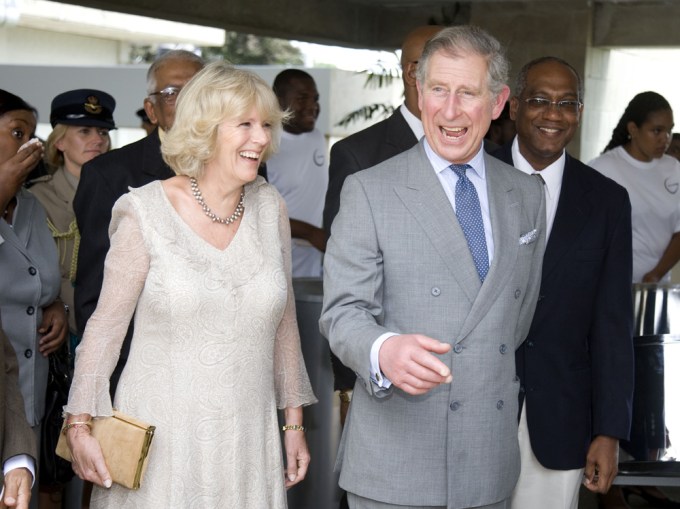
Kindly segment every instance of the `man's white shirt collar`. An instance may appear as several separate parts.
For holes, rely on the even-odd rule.
[[[399,110],[404,118],[418,141],[424,136],[424,129],[421,120],[417,117],[406,107],[405,103],[402,103]]]
[[[438,174],[450,167],[452,163],[444,159],[435,152],[429,144],[428,140],[425,138],[423,141],[425,151],[429,161],[437,174]],[[485,179],[484,148],[482,143],[479,150],[471,160],[466,163],[466,164],[470,165],[479,178],[483,180]]]
[[[514,167],[529,175],[538,173],[544,181],[544,191],[546,199],[546,242],[548,241],[554,221],[559,200],[566,159],[566,153],[564,149],[557,160],[539,172],[535,170],[520,152],[517,135],[512,143],[512,155]]]
[[[514,167],[527,174],[532,174],[539,173],[545,183],[547,196],[552,200],[556,200],[559,197],[566,160],[566,153],[564,149],[557,160],[539,172],[536,171],[520,152],[517,135],[512,143],[512,157]]]

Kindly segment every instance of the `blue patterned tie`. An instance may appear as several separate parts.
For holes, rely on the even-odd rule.
[[[479,278],[483,282],[489,270],[488,254],[479,199],[475,187],[466,175],[466,170],[473,167],[467,164],[453,164],[449,166],[458,177],[455,190],[456,215],[467,241]]]

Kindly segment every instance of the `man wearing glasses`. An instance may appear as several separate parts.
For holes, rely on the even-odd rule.
[[[162,159],[160,148],[164,134],[174,123],[176,97],[181,89],[204,65],[203,59],[192,53],[182,50],[174,50],[163,54],[152,63],[147,74],[147,96],[144,101],[144,108],[149,118],[157,127],[150,135],[136,142],[98,157],[84,165],[73,205],[81,237],[78,260],[75,293],[75,309],[77,326],[81,336],[89,318],[94,311],[100,294],[103,278],[104,261],[110,245],[108,231],[113,205],[131,187],[140,187],[156,180],[169,178],[175,174]],[[118,364],[112,376],[110,389],[112,396],[127,358],[132,330],[131,323],[123,345]]]
[[[632,261],[630,203],[625,189],[569,155],[565,149],[577,130],[582,112],[583,84],[578,72],[565,61],[554,57],[543,57],[530,62],[521,69],[510,105],[510,116],[516,122],[517,136],[493,155],[526,173],[541,175],[546,196],[547,238],[538,303],[528,336],[516,353],[517,372],[521,380],[519,438],[521,458],[521,473],[512,498],[512,509],[577,508],[581,481],[590,491],[606,493],[617,473],[619,439],[627,439],[630,425],[633,384],[632,307],[631,290]]]

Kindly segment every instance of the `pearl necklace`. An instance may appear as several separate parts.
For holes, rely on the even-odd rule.
[[[227,225],[232,223],[242,216],[244,209],[244,193],[242,189],[239,202],[234,212],[228,218],[222,218],[216,215],[207,205],[198,186],[197,181],[195,177],[190,177],[190,183],[192,194],[204,212],[212,221]]]

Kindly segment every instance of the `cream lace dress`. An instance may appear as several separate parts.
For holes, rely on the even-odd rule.
[[[114,484],[110,490],[95,488],[91,508],[186,508],[269,509],[286,507],[281,442],[276,408],[294,407],[315,402],[301,353],[291,281],[290,230],[284,202],[274,188],[259,178],[245,188],[245,212],[235,238],[223,252],[202,239],[178,216],[158,181],[126,193],[115,205],[110,228],[111,247],[106,260],[104,283],[97,309],[89,321],[77,354],[75,376],[66,412],[110,416],[109,381],[130,319],[135,312],[135,329],[129,359],[117,388],[115,408],[157,426],[150,453],[148,469],[139,491],[131,491]]]

